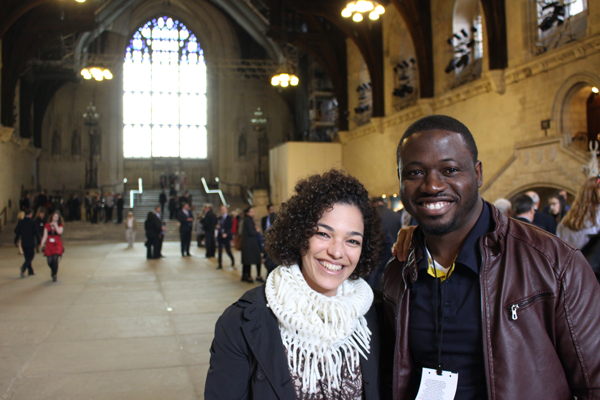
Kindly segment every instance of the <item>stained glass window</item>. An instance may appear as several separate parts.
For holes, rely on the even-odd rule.
[[[135,32],[126,51],[124,63],[124,95],[123,99],[124,137],[124,156],[130,158],[167,157],[207,158],[207,134],[206,67],[203,53],[194,34],[188,30],[184,24],[166,16],[151,20]]]

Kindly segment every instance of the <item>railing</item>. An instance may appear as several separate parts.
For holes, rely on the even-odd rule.
[[[221,200],[223,205],[227,205],[227,203],[224,196],[222,191],[219,189],[209,189],[208,185],[205,178],[203,176],[201,179],[204,189],[207,194],[211,194],[215,193],[218,194]]]
[[[2,226],[7,224],[8,221],[7,220],[8,215],[7,211],[7,207],[5,206],[3,210],[0,213],[0,232],[2,232]]]
[[[134,195],[136,194],[140,194],[140,197],[143,192],[142,178],[138,178],[138,190],[130,190],[130,208],[134,209]]]

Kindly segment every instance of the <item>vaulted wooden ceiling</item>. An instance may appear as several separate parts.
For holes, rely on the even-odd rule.
[[[28,99],[21,99],[21,107],[31,106],[38,118],[56,91],[66,82],[78,79],[74,71],[46,70],[42,68],[32,69],[30,65],[31,60],[41,55],[52,58],[51,47],[59,41],[71,35],[78,36],[97,29],[98,3],[105,9],[108,3],[120,2],[124,0],[89,1],[77,4],[74,0],[1,0],[0,5],[0,39],[2,43],[2,74],[0,122],[5,126],[14,126],[14,107],[15,91],[19,78],[24,78],[30,90],[27,96],[32,104],[24,104]],[[341,11],[345,6],[346,0],[263,0],[268,6],[269,28],[265,35],[280,43],[285,40],[296,45],[312,55],[322,66],[332,81],[341,112],[348,109],[346,38],[351,38],[362,54],[370,73],[373,94],[373,116],[384,116],[384,89],[383,42],[381,22],[366,20],[358,24],[341,17]],[[414,43],[419,72],[420,97],[427,98],[434,97],[434,74],[431,6],[428,0],[387,0],[382,0],[383,5],[395,7],[404,19]],[[504,0],[480,0],[483,7],[488,40],[490,69],[502,69],[507,67],[506,17]],[[41,121],[35,122],[35,118],[21,127],[21,135],[25,137],[35,137],[41,127]],[[339,128],[344,131],[349,124],[342,117]],[[223,7],[223,11],[236,20],[236,16]],[[247,21],[239,21],[241,26],[248,27]],[[211,0],[218,6],[219,0]],[[274,54],[271,47],[268,54]],[[129,1],[130,6],[137,1]],[[231,0],[241,2],[246,0]]]

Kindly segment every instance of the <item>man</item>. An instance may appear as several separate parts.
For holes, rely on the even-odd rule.
[[[261,219],[261,225],[262,231],[264,236],[275,220],[277,216],[275,212],[275,208],[273,204],[268,204],[267,207],[268,214]],[[277,266],[277,265],[268,254],[264,251],[264,263],[267,270],[267,277]],[[241,230],[238,224],[238,232]]]
[[[114,196],[112,192],[109,194],[105,193],[105,223],[107,223],[112,220],[112,214],[114,206]]]
[[[119,192],[116,196],[116,202],[117,216],[117,220],[116,224],[121,224],[123,221],[123,217],[124,201],[121,194]]]
[[[393,358],[393,399],[414,399],[422,382],[426,388],[457,385],[456,395],[443,398],[508,400],[517,399],[567,399],[576,396],[580,399],[597,399],[600,382],[600,353],[596,350],[600,339],[600,288],[589,265],[581,254],[554,236],[506,217],[480,197],[478,190],[483,182],[482,163],[477,160],[477,148],[469,130],[457,120],[444,116],[427,116],[410,126],[399,143],[397,155],[402,200],[407,210],[419,223],[413,235],[406,262],[391,261],[385,271],[383,283],[386,332],[392,334]],[[440,373],[447,380],[439,382]]]
[[[191,237],[193,220],[193,216],[190,210],[189,204],[184,202],[181,209],[178,214],[178,219],[180,223],[179,232],[180,230],[181,251],[182,257],[191,256],[189,250],[191,241]]]
[[[174,219],[176,214],[177,208],[177,198],[174,194],[169,201],[169,218],[170,220]]]
[[[206,251],[205,258],[213,258],[215,255],[215,251],[216,247],[215,242],[215,229],[217,225],[217,218],[213,210],[212,205],[207,205],[207,210],[205,215],[201,221],[202,226],[205,233],[205,243]]]
[[[508,218],[510,218],[511,217],[512,205],[510,201],[504,198],[498,198],[493,204],[502,214]]]
[[[156,206],[155,209],[155,214],[161,224],[161,234],[159,235],[158,248],[158,258],[166,258],[166,257],[162,255],[162,247],[165,235],[166,229],[166,225],[163,219],[161,212],[160,206]]]
[[[162,223],[158,217],[155,213],[149,212],[146,220],[144,224],[145,231],[147,239],[146,245],[147,249],[147,259],[156,259],[161,258],[160,250],[160,246],[161,238],[163,231],[163,227]]]
[[[380,217],[382,229],[384,235],[382,244],[381,257],[380,263],[375,271],[368,276],[366,280],[373,289],[381,291],[381,281],[386,264],[392,256],[391,249],[396,240],[399,231],[402,227],[402,216],[387,207],[384,199],[380,197],[370,200],[373,206],[377,211]]]
[[[72,198],[71,201],[71,206],[70,210],[71,216],[71,220],[78,221],[82,220],[81,219],[81,201],[79,198],[77,193],[74,193]]]
[[[217,269],[222,269],[222,251],[224,246],[228,255],[231,260],[231,267],[234,267],[234,258],[231,251],[230,247],[232,238],[232,233],[231,231],[233,224],[232,216],[228,215],[228,209],[226,205],[222,205],[220,209],[221,214],[218,221],[218,234],[217,238],[218,248],[218,265]]]
[[[86,192],[84,199],[85,216],[86,220],[86,221],[90,222],[92,220],[91,211],[92,202],[88,192]]]
[[[535,216],[534,200],[530,196],[525,194],[520,196],[515,199],[514,210],[515,215],[517,220],[528,223],[533,223]]]
[[[528,191],[524,194],[531,198],[534,204],[535,212],[534,218],[532,224],[551,233],[556,235],[557,224],[555,219],[549,215],[542,212],[538,211],[540,202],[540,197],[536,192],[532,191]]]
[[[47,205],[48,201],[48,197],[45,195],[45,191],[42,190],[37,197],[36,204],[36,206],[38,209],[43,208],[45,212]]]
[[[167,197],[165,193],[164,188],[159,196],[159,201],[161,208],[161,214],[165,215],[164,214],[164,205],[165,205],[167,201]],[[161,176],[161,180],[162,182],[162,177],[165,175]]]
[[[21,241],[21,246],[25,260],[25,261],[21,268],[21,277],[25,278],[25,272],[27,269],[29,277],[30,276],[35,274],[31,264],[35,254],[35,249],[38,244],[41,243],[41,239],[37,224],[32,218],[33,212],[31,208],[27,208],[25,211],[25,218],[19,221],[14,231],[16,235],[14,241],[15,246],[18,247],[19,238]]]

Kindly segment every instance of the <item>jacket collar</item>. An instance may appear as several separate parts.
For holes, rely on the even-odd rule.
[[[495,226],[493,231],[481,236],[480,244],[481,248],[485,247],[489,248],[492,254],[498,254],[504,252],[505,242],[508,226],[508,218],[505,216],[496,208],[491,204],[484,200],[487,206],[489,206]],[[403,275],[410,278],[411,282],[415,282],[418,277],[418,263],[424,256],[423,252],[419,243],[420,238],[416,235],[422,235],[422,231],[418,230],[411,240],[411,244],[408,257],[403,271]]]
[[[245,308],[243,316],[246,321],[241,327],[248,344],[260,367],[280,399],[295,398],[295,393],[288,367],[286,353],[282,342],[277,320],[267,305],[263,285],[245,293],[238,302],[239,306]]]

